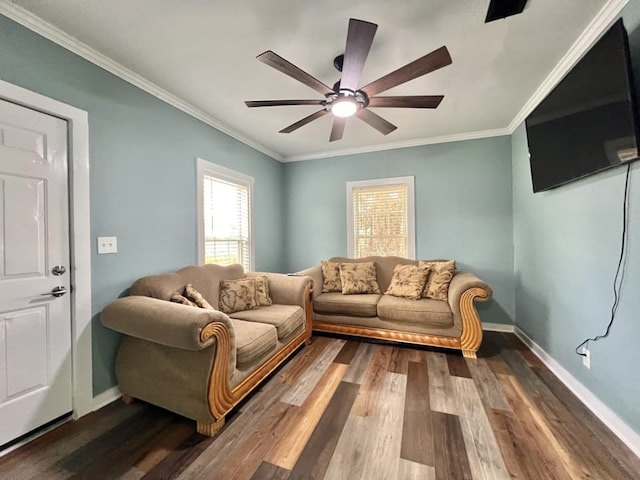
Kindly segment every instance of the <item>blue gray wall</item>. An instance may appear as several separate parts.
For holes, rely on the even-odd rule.
[[[0,15],[0,78],[4,80],[88,111],[90,131],[91,223],[92,259],[93,360],[94,394],[99,393],[116,384],[112,366],[120,336],[102,327],[97,316],[106,304],[121,294],[137,278],[143,275],[172,271],[197,261],[196,234],[196,183],[195,158],[200,157],[255,177],[255,203],[254,220],[256,268],[260,270],[280,271],[283,261],[283,193],[282,164],[198,121],[94,65],[5,18]],[[95,249],[96,236],[118,236],[118,254],[97,256]]]
[[[624,280],[618,311],[610,336],[597,342],[590,342],[591,370],[582,366],[582,358],[574,353],[575,347],[585,339],[603,333],[610,319],[613,300],[613,281],[621,249],[623,197],[626,167],[619,167],[547,192],[533,194],[525,128],[522,124],[512,136],[514,237],[516,300],[516,324],[521,329],[637,432],[640,433],[640,378],[638,374],[640,327],[640,295],[640,252],[638,248],[640,235],[640,162],[633,163],[631,168],[629,241]],[[636,84],[640,86],[640,1],[633,0],[625,9],[623,17],[630,39]]]
[[[416,240],[417,258],[455,258],[460,269],[469,269],[487,281],[494,289],[494,300],[479,305],[481,319],[486,322],[513,323],[514,313],[511,167],[510,137],[490,138],[291,163],[285,165],[286,209],[285,224],[288,270],[294,271],[317,264],[324,258],[347,255],[346,212],[346,181],[402,176],[415,176]]]

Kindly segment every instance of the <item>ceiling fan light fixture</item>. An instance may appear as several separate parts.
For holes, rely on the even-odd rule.
[[[353,98],[349,97],[345,97],[337,100],[331,103],[331,111],[334,115],[338,117],[345,118],[352,116],[356,113],[359,107],[357,102]]]

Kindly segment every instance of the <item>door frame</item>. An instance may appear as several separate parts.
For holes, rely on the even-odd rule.
[[[0,99],[60,118],[67,121],[69,202],[70,256],[71,306],[73,417],[78,418],[94,410],[93,399],[92,364],[91,277],[90,194],[88,112],[66,104],[7,82],[0,79]]]

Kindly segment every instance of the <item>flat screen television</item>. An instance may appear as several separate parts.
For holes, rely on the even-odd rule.
[[[627,34],[621,19],[616,22],[536,108],[525,121],[529,146],[531,172],[534,192],[545,191],[572,181],[637,159],[638,132],[639,124]]]

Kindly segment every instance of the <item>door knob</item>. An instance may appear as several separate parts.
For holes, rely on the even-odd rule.
[[[41,296],[49,296],[60,297],[66,294],[67,292],[66,288],[63,286],[57,286],[52,289],[52,291],[47,293],[41,294]]]

